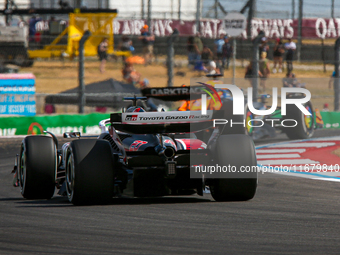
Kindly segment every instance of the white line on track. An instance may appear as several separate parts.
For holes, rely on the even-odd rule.
[[[332,146],[336,144],[333,142],[320,142],[316,143],[306,142],[299,142],[295,143],[291,143],[287,144],[288,143],[282,144],[277,144],[269,147],[274,148],[289,148],[306,147],[314,147],[318,148]]]
[[[316,164],[320,162],[308,159],[289,159],[287,160],[258,160],[258,164],[265,165],[287,165],[308,164]]]
[[[263,154],[257,155],[257,159],[266,159],[283,158],[300,158],[300,155],[299,154],[295,154],[291,153],[293,154],[269,154],[261,155]]]
[[[293,152],[302,153],[306,151],[306,149],[260,149],[256,150],[257,155],[258,154],[261,153],[289,153]]]

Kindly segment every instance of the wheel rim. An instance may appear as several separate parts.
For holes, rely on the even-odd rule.
[[[253,130],[252,124],[253,124],[252,122],[253,118],[253,114],[249,111],[247,111],[246,118],[246,129],[248,134],[252,134]]]
[[[0,54],[0,63],[2,64],[6,62],[6,55],[1,53]]]
[[[20,186],[20,190],[22,194],[24,194],[26,179],[26,155],[24,146],[22,146],[22,151],[20,159],[19,177]]]
[[[24,55],[20,54],[16,55],[14,60],[17,64],[21,66],[22,65],[25,63],[26,57]]]
[[[304,118],[305,125],[308,131],[309,130],[312,128],[313,122],[313,113],[311,107],[307,105],[307,106],[304,107],[308,110],[309,113],[310,111],[311,115],[305,115]]]
[[[74,162],[72,153],[71,153],[68,158],[67,162],[66,171],[66,186],[67,194],[69,201],[72,201],[74,192],[74,179],[75,175],[74,166]]]

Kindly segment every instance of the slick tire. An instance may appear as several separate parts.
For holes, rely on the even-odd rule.
[[[289,119],[294,119],[297,123],[298,124],[294,127],[284,127],[284,131],[290,140],[291,139],[307,139],[312,137],[314,133],[314,125],[315,127],[314,119],[314,115],[313,108],[311,102],[307,102],[304,106],[312,115],[308,116],[308,114],[306,117],[296,105],[288,104],[286,110],[286,115],[285,117],[286,121],[286,125],[294,125],[293,121],[289,121]]]
[[[106,204],[111,201],[114,193],[114,172],[113,151],[109,141],[98,139],[81,139],[72,141],[69,147],[69,151],[66,161],[66,190],[69,201],[75,205],[83,205]]]
[[[53,197],[55,190],[57,160],[56,153],[56,146],[52,138],[47,136],[27,136],[22,142],[20,155],[18,175],[21,193],[24,198],[31,199],[49,199]]]
[[[217,201],[244,201],[252,199],[256,192],[258,179],[256,170],[257,162],[254,143],[250,137],[246,135],[221,135],[217,142],[216,149],[215,162],[221,166],[235,166],[235,169],[240,170],[241,166],[255,169],[253,172],[248,172],[222,173],[228,178],[210,179],[210,188],[212,197]]]
[[[246,127],[241,123],[244,123],[245,119],[245,118],[244,114],[240,115],[233,115],[233,101],[231,100],[224,100],[222,106],[220,110],[224,110],[224,117],[228,122],[225,126],[222,133],[223,135],[234,134],[246,134]],[[231,125],[231,122],[235,124]]]

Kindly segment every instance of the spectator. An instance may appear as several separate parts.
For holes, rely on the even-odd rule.
[[[130,52],[134,51],[134,47],[132,45],[132,41],[127,35],[123,35],[119,44],[119,47],[118,47],[120,51],[126,52]],[[122,57],[123,59],[123,63],[125,60],[126,56],[123,55]]]
[[[200,60],[200,56],[203,50],[203,44],[200,38],[200,34],[201,33],[197,32],[195,37],[194,38],[193,43],[194,41],[194,46],[196,53],[196,59],[199,60]]]
[[[129,83],[134,85],[138,84],[143,88],[147,86],[148,86],[149,83],[147,79],[143,79],[145,80],[141,81],[141,74],[135,70],[132,63],[127,62],[126,64],[125,62],[123,69],[122,68],[123,79],[127,81]]]
[[[267,55],[268,57],[269,47],[267,44],[267,38],[265,37],[264,36],[261,40],[261,45],[259,47],[259,57],[261,60],[262,52],[265,52],[266,53],[266,57]]]
[[[122,68],[123,79],[127,81],[129,83],[134,84],[138,82],[139,82],[140,78],[141,78],[141,74],[137,72],[134,68],[132,63],[128,62],[126,64],[125,62],[123,69]]]
[[[329,83],[329,89],[331,89],[334,83],[334,80],[336,73],[334,70],[330,78]]]
[[[276,41],[276,43],[274,47],[273,57],[274,59],[274,64],[273,73],[276,73],[277,71],[276,67],[278,63],[279,71],[277,72],[282,73],[282,69],[283,55],[285,51],[284,46],[280,38],[277,38]]]
[[[209,64],[206,69],[207,74],[216,74],[220,73],[216,66],[216,63],[214,61],[210,61]]]
[[[36,30],[36,23],[40,22],[41,20],[42,22],[42,18],[39,17],[39,19],[37,16],[33,16],[29,21],[29,41],[34,41],[37,33]]]
[[[106,38],[104,38],[100,44],[98,46],[98,54],[100,61],[100,72],[103,73],[105,72],[105,67],[108,56],[107,54],[108,44],[108,39]]]
[[[188,64],[191,65],[195,66],[196,58],[195,60],[196,52],[196,51],[194,43],[194,37],[192,36],[190,36],[187,41],[188,58]]]
[[[286,50],[287,50],[286,55],[287,71],[288,73],[293,71],[293,62],[294,52],[296,49],[296,44],[291,40],[293,39],[289,38],[289,41],[284,45]]]
[[[262,88],[262,92],[265,93],[265,87],[266,79],[269,77],[270,73],[269,64],[269,60],[267,58],[267,52],[264,52],[264,50],[261,54],[261,58],[259,62],[259,70],[262,75],[261,77],[260,75],[260,85]]]
[[[323,107],[323,111],[322,109],[323,112],[328,112],[329,110],[328,106],[329,108],[329,104],[327,103],[325,103]]]
[[[123,35],[119,44],[119,49],[122,51],[132,51],[132,41],[127,35]]]
[[[195,37],[194,38],[194,43],[197,53],[197,54],[201,55],[201,53],[203,49],[203,44],[201,38],[201,33],[199,32],[197,32]]]
[[[204,66],[207,66],[212,59],[213,59],[213,55],[212,51],[207,47],[209,46],[204,45],[203,48],[201,55],[201,59]]]
[[[249,64],[246,68],[245,77],[245,79],[249,81],[251,86],[252,86],[252,79],[255,78],[257,78],[253,76],[253,71],[252,62],[251,60]],[[261,77],[262,77],[262,74],[259,70],[258,72],[258,76]]]
[[[298,82],[296,78],[294,73],[289,72],[287,73],[285,79],[284,77],[282,81],[283,83],[283,87],[296,87],[298,86]]]
[[[230,43],[229,40],[228,36],[225,36],[224,39],[224,44],[222,50],[222,68],[225,68],[225,64],[226,65],[226,69],[229,69],[230,58],[232,57],[233,53],[233,48]]]
[[[197,70],[197,66],[201,66],[204,64],[200,62],[201,58],[201,54],[203,50],[203,46],[202,42],[200,38],[200,33],[198,32],[195,37],[189,37],[187,42],[188,52],[188,57],[189,65],[193,65],[195,70]]]
[[[225,35],[221,34],[219,39],[216,39],[214,43],[215,45],[214,52],[215,52],[217,64],[222,64],[221,61],[222,63],[223,55],[223,46],[225,42],[224,40],[224,36]]]
[[[141,36],[138,38],[142,41],[143,45],[143,52],[145,60],[145,65],[151,64],[152,63],[153,51],[153,47],[155,40],[155,36],[150,33],[148,25],[144,25],[141,31]]]

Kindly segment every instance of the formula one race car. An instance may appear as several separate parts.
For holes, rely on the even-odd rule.
[[[312,137],[315,129],[323,127],[323,121],[320,113],[318,109],[313,110],[312,103],[309,101],[303,105],[311,115],[304,115],[296,105],[292,104],[287,105],[287,111],[285,116],[281,116],[281,107],[277,107],[274,113],[267,115],[254,115],[249,109],[245,97],[245,112],[244,116],[233,116],[233,118],[237,118],[237,122],[244,122],[244,126],[241,125],[233,126],[233,133],[244,134],[250,135],[254,140],[269,137],[275,137],[278,132],[284,133],[291,139],[306,139]],[[202,104],[199,98],[192,97],[196,91],[202,89],[201,85],[189,86],[166,88],[159,87],[147,88],[141,91],[143,95],[149,98],[167,101],[184,101],[178,109],[179,111],[200,110]],[[207,108],[215,110],[223,109],[225,112],[229,112],[229,117],[231,117],[233,97],[231,93],[228,89],[218,89],[215,93],[208,96],[207,103]],[[265,100],[271,96],[266,94],[260,96],[260,102],[253,102],[254,108],[258,110],[265,110],[268,108]],[[292,93],[287,95],[288,98],[303,98],[304,96],[299,93]],[[209,86],[214,82],[220,81],[210,81],[210,84],[205,83],[204,86]],[[185,89],[189,92],[184,93]]]
[[[137,106],[135,97],[133,106],[120,113],[112,113],[109,118],[98,123],[103,133],[97,137],[81,137],[80,132],[71,132],[63,134],[65,138],[75,138],[70,142],[65,143],[58,150],[58,140],[52,133],[46,132],[51,135],[27,136],[22,142],[20,151],[14,171],[14,185],[19,187],[23,197],[29,199],[51,199],[54,195],[55,189],[59,189],[58,194],[68,197],[69,201],[76,205],[109,203],[113,197],[125,196],[140,197],[147,197],[197,194],[202,196],[206,185],[210,187],[212,197],[217,201],[244,201],[254,198],[257,186],[257,171],[249,171],[257,168],[257,163],[254,143],[249,136],[242,134],[227,134],[230,130],[224,125],[218,125],[213,128],[214,119],[221,118],[225,111],[208,111],[206,115],[201,115],[200,111],[145,112],[143,108]],[[219,167],[233,169],[232,171],[223,171],[222,175],[215,175],[210,171],[197,171],[197,167],[203,170],[203,166],[210,166],[214,169]],[[208,129],[214,129],[207,143],[197,138],[195,134]],[[241,168],[249,169],[243,172]]]
[[[318,109],[313,110],[312,102],[308,101],[309,102],[303,104],[303,105],[311,115],[304,115],[296,105],[288,104],[286,110],[286,114],[284,117],[281,113],[281,107],[277,107],[274,113],[267,115],[254,115],[247,106],[245,115],[246,121],[246,133],[251,136],[254,140],[269,137],[275,137],[278,130],[279,131],[286,134],[289,139],[306,139],[312,137],[315,129],[323,128],[323,123],[321,115]],[[261,102],[254,102],[254,108],[258,110],[267,110],[266,99],[270,97],[269,95],[261,95]],[[300,98],[302,94],[289,94],[287,98]]]

